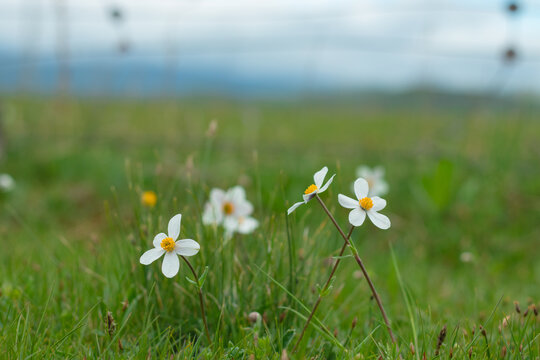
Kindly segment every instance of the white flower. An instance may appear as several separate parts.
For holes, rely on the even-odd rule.
[[[379,166],[372,168],[365,166],[361,166],[357,168],[356,173],[357,178],[365,178],[369,185],[369,196],[380,196],[385,195],[388,191],[388,183],[384,180],[385,172],[383,167]]]
[[[206,204],[202,219],[205,225],[224,225],[226,237],[230,237],[235,232],[246,234],[253,232],[258,226],[258,221],[250,216],[253,211],[253,206],[246,198],[245,190],[240,186],[236,186],[226,191],[215,188],[211,190],[209,200]]]
[[[287,213],[288,215],[294,211],[298,206],[305,204],[313,198],[317,194],[324,192],[329,186],[332,182],[335,174],[323,185],[324,180],[329,169],[325,166],[319,171],[314,174],[314,184],[310,185],[305,191],[303,197],[304,201],[296,203],[288,209]]]
[[[369,186],[367,181],[361,177],[354,182],[354,190],[357,200],[351,198],[341,194],[338,195],[338,200],[341,206],[352,210],[349,214],[349,221],[352,225],[357,227],[362,225],[367,214],[373,224],[381,229],[390,229],[391,223],[388,217],[377,212],[381,210],[386,206],[386,201],[378,196],[368,197],[369,191]]]
[[[247,217],[239,216],[237,217],[229,217],[225,219],[223,225],[226,231],[226,237],[230,237],[236,232],[243,234],[248,234],[252,232],[257,228],[259,224],[257,220],[252,217],[246,216]]]
[[[160,233],[155,236],[153,241],[154,249],[147,250],[140,258],[140,263],[147,266],[165,254],[162,266],[162,271],[165,276],[169,278],[173,277],[179,272],[179,260],[178,256],[192,256],[198,253],[200,249],[200,245],[195,241],[191,239],[184,239],[176,241],[180,234],[181,222],[181,214],[178,214],[171,218],[168,224],[168,235],[164,233]]]
[[[15,186],[15,182],[13,178],[8,174],[0,174],[0,191],[7,192],[11,191]]]

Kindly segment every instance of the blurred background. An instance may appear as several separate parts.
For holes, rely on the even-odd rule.
[[[437,0],[287,1],[157,0],[153,1],[129,0],[3,0],[0,4],[0,90],[4,93],[28,93],[51,94],[62,92],[80,95],[148,97],[205,94],[239,97],[287,97],[311,94],[338,94],[358,91],[399,92],[430,89],[461,93],[536,95],[540,90],[540,1]]]

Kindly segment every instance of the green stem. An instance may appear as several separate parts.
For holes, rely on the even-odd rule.
[[[390,323],[385,311],[381,300],[371,280],[363,263],[355,249],[351,246],[355,259],[359,266],[371,290],[372,294],[376,301],[385,323],[389,334],[392,341],[396,346],[399,354],[399,348],[395,337],[391,328]],[[337,223],[335,219],[317,193],[315,196],[330,219],[333,223],[344,240],[346,245],[350,245],[350,243],[347,237],[341,228]]]
[[[209,331],[207,323],[206,315],[205,310],[204,300],[201,286],[200,285],[199,278],[196,272],[193,267],[187,259],[186,257],[182,256],[181,257],[186,263],[190,269],[194,277],[197,284],[201,313],[202,318],[204,323],[205,333],[210,345],[212,344],[212,342]]]
[[[341,250],[338,258],[331,272],[329,277],[324,286],[322,290],[319,294],[316,303],[315,303],[311,312],[295,345],[292,352],[295,353],[297,349],[300,344],[305,332],[309,325],[318,307],[322,300],[322,294],[327,291],[331,283],[333,277],[342,258],[344,252],[348,245],[346,241],[343,246]],[[352,226],[346,239],[349,239],[355,227]]]

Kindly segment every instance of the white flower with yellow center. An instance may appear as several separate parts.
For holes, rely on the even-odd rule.
[[[341,206],[348,209],[352,209],[349,214],[349,221],[352,225],[357,227],[362,225],[367,215],[375,226],[381,229],[390,229],[391,223],[388,217],[377,212],[385,208],[387,201],[377,196],[369,197],[369,186],[367,181],[361,177],[354,182],[354,191],[357,198],[356,200],[341,194],[338,195],[338,200]]]
[[[383,167],[379,166],[372,168],[365,166],[361,166],[357,168],[356,173],[357,178],[364,178],[368,182],[369,186],[369,196],[380,196],[385,195],[388,191],[388,183],[384,180],[385,175],[385,171]]]
[[[15,182],[13,178],[8,174],[0,174],[0,191],[7,192],[12,191],[15,186]]]
[[[288,215],[292,213],[295,209],[311,200],[316,195],[326,191],[329,186],[332,182],[335,174],[323,185],[323,183],[329,169],[325,166],[319,171],[314,174],[314,184],[310,185],[305,191],[303,197],[304,201],[296,203],[289,208],[287,212]]]
[[[149,265],[163,255],[165,255],[162,265],[162,272],[166,277],[171,278],[175,276],[179,270],[179,260],[178,256],[192,256],[198,253],[200,249],[200,245],[195,240],[189,239],[175,240],[179,237],[181,225],[181,214],[178,214],[171,218],[168,224],[168,234],[160,233],[155,236],[153,241],[154,249],[147,250],[140,258],[140,263],[144,265]]]
[[[229,237],[236,232],[243,234],[247,234],[253,232],[258,226],[258,221],[250,216],[253,211],[253,206],[246,198],[245,190],[240,186],[236,186],[226,191],[215,188],[211,190],[209,200],[206,204],[202,219],[205,225],[222,225],[225,229],[225,236]]]

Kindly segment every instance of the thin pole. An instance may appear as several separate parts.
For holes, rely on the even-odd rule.
[[[294,347],[292,352],[295,353],[303,337],[305,332],[311,321],[318,307],[322,300],[322,293],[326,292],[330,285],[332,279],[338,267],[344,252],[349,243],[345,242],[341,250],[338,258],[334,266],[326,283],[318,297],[317,301],[316,301],[303,329]],[[352,226],[346,239],[349,239],[355,227]]]

